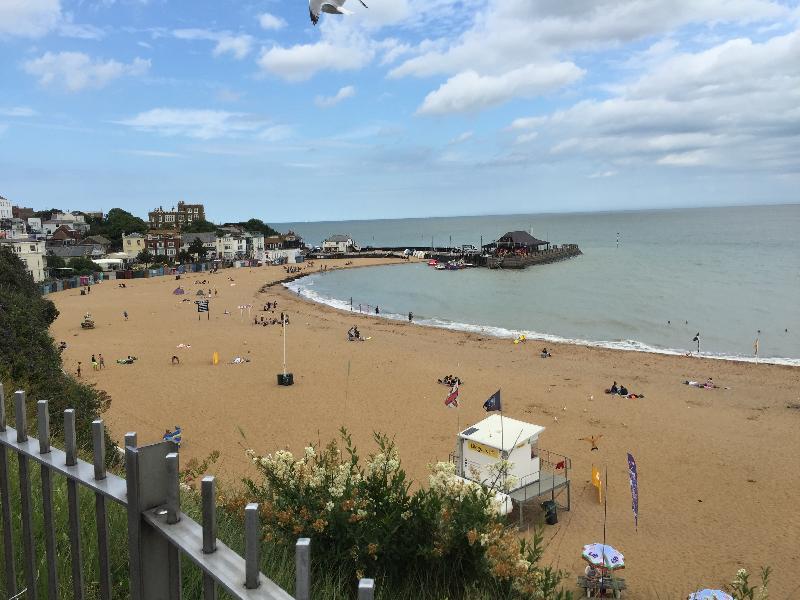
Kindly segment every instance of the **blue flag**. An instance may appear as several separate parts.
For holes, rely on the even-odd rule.
[[[635,526],[638,531],[638,478],[637,467],[633,456],[629,452],[627,455],[629,471],[629,475],[632,499],[632,509],[635,521]]]
[[[500,389],[484,402],[483,407],[487,412],[497,411],[501,411]]]

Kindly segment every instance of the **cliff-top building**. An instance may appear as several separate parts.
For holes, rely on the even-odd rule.
[[[149,225],[151,229],[179,229],[196,221],[205,221],[205,214],[203,204],[190,204],[180,201],[177,206],[177,210],[173,207],[171,211],[166,211],[161,207],[149,212],[148,217]]]

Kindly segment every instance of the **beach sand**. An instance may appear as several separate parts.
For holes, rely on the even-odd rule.
[[[755,573],[762,564],[773,567],[771,598],[800,598],[800,527],[798,459],[800,455],[800,410],[787,406],[800,402],[800,368],[785,367],[548,344],[552,358],[540,359],[541,341],[515,345],[509,340],[430,328],[349,313],[303,301],[279,285],[259,294],[262,285],[286,276],[281,266],[187,274],[177,283],[173,277],[127,280],[127,290],[113,281],[93,286],[89,296],[70,290],[50,295],[61,313],[51,330],[56,341],[67,341],[64,368],[73,371],[81,359],[84,379],[109,392],[114,401],[105,417],[112,436],[121,440],[126,431],[137,431],[141,443],[159,440],[164,430],[178,424],[183,427],[182,463],[217,449],[223,454],[213,471],[230,482],[253,472],[243,450],[245,446],[264,454],[286,446],[298,452],[308,441],[327,443],[345,425],[364,456],[373,449],[372,432],[383,431],[395,437],[408,475],[426,484],[428,463],[447,460],[458,430],[485,418],[482,402],[501,387],[505,415],[545,426],[539,446],[572,457],[572,511],[559,511],[559,525],[545,527],[546,561],[573,574],[564,584],[573,589],[575,575],[582,571],[581,546],[603,539],[603,508],[589,482],[592,464],[608,470],[607,541],[625,554],[629,598],[684,598],[692,590],[726,584],[742,566]],[[252,325],[267,300],[278,300],[278,310],[288,312],[287,355],[295,386],[277,387],[276,375],[283,368],[281,327]],[[639,528],[634,529],[625,453],[633,453],[639,469]],[[436,379],[452,372],[464,379],[459,410],[443,406],[447,390]],[[219,290],[211,302],[210,321],[196,313],[195,292],[199,287]],[[645,399],[612,398],[602,392],[615,379]],[[683,381],[709,378],[730,389],[703,390],[683,386]],[[349,343],[345,332],[355,322],[369,342]],[[92,373],[90,362],[92,353],[103,353],[107,369]],[[95,317],[96,330],[80,330],[80,320],[87,310]],[[577,438],[602,434],[597,452]],[[118,365],[114,361],[131,354],[139,358],[134,365]],[[240,317],[239,305],[252,304],[251,317]],[[251,359],[244,365],[228,364],[236,354]],[[187,292],[184,297],[171,294],[179,283]],[[361,259],[354,266],[387,262]],[[220,364],[211,366],[212,353],[219,352]],[[210,279],[210,285],[194,285],[195,279]],[[171,355],[180,356],[180,365],[171,365]],[[538,508],[525,517],[542,518]]]

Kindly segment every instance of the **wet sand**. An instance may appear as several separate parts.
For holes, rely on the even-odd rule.
[[[214,471],[232,483],[252,471],[243,451],[246,446],[264,453],[283,447],[298,450],[309,441],[326,443],[345,425],[364,455],[372,449],[373,430],[395,435],[404,465],[413,479],[425,483],[428,463],[447,459],[459,430],[485,417],[482,402],[501,387],[505,415],[545,426],[539,446],[572,457],[572,511],[559,511],[559,525],[545,527],[546,560],[575,574],[582,570],[581,545],[603,539],[603,508],[589,482],[592,463],[608,469],[607,541],[625,554],[629,598],[683,598],[694,589],[725,585],[742,566],[754,573],[762,565],[773,566],[771,598],[799,598],[800,530],[798,458],[800,451],[800,410],[787,406],[800,402],[800,368],[786,367],[547,344],[553,357],[540,359],[540,341],[516,345],[505,340],[353,314],[306,302],[278,285],[260,293],[261,286],[286,276],[282,266],[184,275],[178,283],[173,277],[127,280],[127,290],[113,281],[93,286],[89,296],[70,290],[50,295],[61,313],[51,330],[56,341],[66,340],[65,368],[73,371],[81,359],[84,379],[109,392],[114,400],[105,418],[113,436],[121,440],[126,431],[138,431],[140,443],[158,440],[167,427],[183,426],[182,463],[217,449],[223,454]],[[277,387],[276,374],[282,370],[283,348],[280,326],[253,326],[265,301],[279,302],[273,318],[288,312],[287,360],[296,385]],[[634,529],[625,453],[633,453],[639,467],[640,513],[638,532]],[[436,380],[449,372],[464,379],[459,410],[444,407],[447,389]],[[211,300],[210,320],[195,311],[196,290],[218,290]],[[646,398],[626,399],[603,394],[614,379]],[[709,378],[730,389],[703,390],[682,385],[683,381]],[[347,342],[346,330],[355,322],[369,342]],[[103,353],[106,370],[91,372],[90,354]],[[88,310],[96,320],[96,330],[80,330],[80,320]],[[602,434],[595,452],[580,437]],[[134,365],[118,365],[114,361],[130,354],[139,357]],[[228,364],[237,355],[251,359],[244,365]],[[179,283],[187,292],[183,297],[171,293]],[[538,508],[524,515],[533,519],[542,517]],[[387,261],[359,260],[354,267]],[[250,317],[236,307],[251,304]],[[219,352],[220,364],[212,366],[212,353]],[[172,354],[180,357],[180,365],[171,365]]]

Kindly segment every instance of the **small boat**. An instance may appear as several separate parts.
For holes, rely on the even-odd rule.
[[[448,268],[444,265],[446,264],[438,263],[435,265],[435,269],[438,270],[444,270]]]
[[[427,263],[429,267],[430,266],[436,267],[438,265],[438,261],[436,259],[432,259]]]

